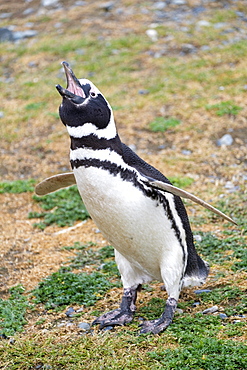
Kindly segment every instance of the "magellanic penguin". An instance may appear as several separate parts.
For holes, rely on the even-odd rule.
[[[135,304],[138,292],[143,284],[156,280],[163,282],[168,295],[163,314],[155,320],[142,322],[141,333],[160,333],[172,322],[181,289],[187,286],[196,286],[204,283],[209,271],[207,263],[200,258],[195,249],[193,241],[193,237],[186,211],[181,198],[172,191],[172,186],[165,176],[134,153],[129,147],[122,143],[117,132],[111,107],[105,98],[92,82],[86,79],[77,79],[67,62],[62,62],[68,83],[66,90],[59,85],[55,86],[63,99],[59,109],[60,118],[67,129],[71,139],[70,161],[79,191],[85,205],[92,218],[105,237],[115,249],[115,259],[120,272],[123,285],[123,294],[121,303],[119,308],[104,314],[96,319],[92,324],[100,324],[100,328],[117,325],[123,325],[132,321],[136,308]],[[73,179],[69,173],[64,175],[66,186],[73,184]],[[53,177],[51,182],[55,190],[59,187]]]

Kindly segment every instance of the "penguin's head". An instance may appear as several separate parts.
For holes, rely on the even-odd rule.
[[[68,63],[64,61],[62,64],[64,68],[67,81],[67,85],[66,89],[57,84],[56,87],[63,99],[59,109],[60,117],[63,123],[67,128],[70,136],[77,137],[81,137],[93,134],[97,135],[99,137],[111,138],[116,136],[116,130],[112,111],[110,105],[101,93],[93,83],[86,79],[78,79],[73,72]]]

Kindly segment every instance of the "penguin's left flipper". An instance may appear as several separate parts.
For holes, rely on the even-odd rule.
[[[146,180],[145,181],[146,184],[154,188],[168,192],[183,198],[189,199],[198,204],[218,215],[230,222],[236,225],[238,224],[231,218],[222,212],[205,201],[190,193],[186,191],[167,183],[150,178],[149,178],[145,176]]]
[[[42,196],[66,187],[76,184],[76,181],[73,172],[68,172],[70,173],[64,173],[55,175],[48,178],[36,185],[35,189],[35,193],[40,196]]]
[[[160,318],[153,320],[148,321],[144,321],[140,326],[141,327],[140,334],[150,333],[154,334],[158,334],[166,329],[171,323],[173,319],[174,315],[177,305],[177,300],[173,298],[168,298],[166,302],[166,306],[164,311]]]

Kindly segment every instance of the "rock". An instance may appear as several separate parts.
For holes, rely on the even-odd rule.
[[[12,15],[12,13],[10,13],[4,12],[6,13],[1,13],[0,15],[0,19],[10,18]]]
[[[202,311],[203,314],[209,314],[214,313],[218,311],[218,306],[216,305],[214,306],[213,306],[209,308]]]
[[[222,313],[221,312],[218,316],[223,320],[228,318],[228,316],[226,314]]]
[[[198,234],[196,235],[194,235],[194,240],[198,241],[196,242],[201,242],[202,240],[202,236]]]
[[[219,146],[223,146],[223,145],[227,146],[232,145],[233,141],[233,139],[231,135],[230,134],[226,134],[224,135],[219,139],[217,141],[217,145]]]
[[[191,155],[192,151],[191,153],[191,150],[183,150],[180,152],[184,155]]]
[[[200,290],[195,290],[194,293],[197,294],[209,293],[212,291],[209,289],[202,289]]]
[[[82,330],[86,330],[85,331],[89,330],[91,326],[89,326],[91,325],[85,322],[82,322],[78,324],[78,328]]]
[[[172,0],[172,4],[177,5],[185,5],[187,2],[184,0]]]
[[[156,42],[158,39],[158,34],[156,30],[152,29],[148,29],[147,31],[146,29],[146,33],[149,38],[154,42]]]
[[[75,315],[75,309],[74,311],[73,307],[69,307],[65,313],[67,317],[73,317],[74,313]]]
[[[12,31],[7,28],[0,28],[0,42],[13,41],[14,41],[14,36]]]
[[[44,7],[54,6],[58,5],[59,1],[60,0],[41,0],[41,5]]]
[[[197,26],[202,27],[207,27],[211,26],[211,23],[205,20],[201,20],[197,22]]]
[[[106,2],[99,5],[98,7],[106,12],[108,12],[112,10],[115,4],[114,1],[108,1],[110,2]]]
[[[166,3],[163,1],[159,1],[155,3],[153,7],[154,9],[161,10],[165,8],[166,7]]]
[[[149,90],[145,89],[142,89],[137,92],[141,95],[145,95],[149,94]]]
[[[104,331],[112,330],[115,328],[112,326],[107,326],[101,330]]]
[[[4,116],[4,112],[2,111],[0,111],[0,118],[3,118]]]
[[[13,32],[14,41],[16,41],[26,38],[30,38],[35,36],[39,33],[35,30],[28,30],[24,31],[19,31]]]
[[[194,45],[190,44],[183,44],[181,47],[181,49],[182,53],[187,54],[194,53],[196,51],[196,47]]]
[[[200,305],[200,302],[194,302],[192,305],[192,307],[196,307]]]

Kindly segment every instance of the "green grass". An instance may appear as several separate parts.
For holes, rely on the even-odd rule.
[[[112,285],[101,272],[94,272],[90,274],[83,273],[61,272],[59,271],[47,277],[46,279],[39,283],[38,287],[32,292],[35,304],[44,303],[47,310],[48,309],[64,309],[67,305],[76,304],[87,306],[93,305],[97,300],[102,299],[107,290],[109,290],[112,286]]]
[[[0,194],[3,193],[14,193],[33,192],[34,190],[34,185],[36,181],[34,179],[31,179],[27,180],[19,180],[7,182],[0,182]]]
[[[163,117],[156,117],[154,121],[152,121],[149,125],[150,130],[154,132],[163,132],[167,130],[175,127],[180,124],[180,120],[177,119],[172,117],[166,119]]]
[[[76,186],[73,186],[68,188],[60,190],[54,193],[41,197],[34,195],[33,199],[40,204],[41,208],[42,208],[46,211],[51,211],[49,212],[30,212],[28,216],[30,218],[41,218],[42,221],[34,224],[34,226],[44,229],[46,227],[53,224],[56,224],[61,227],[68,225],[71,226],[75,221],[88,219],[89,215],[82,201]]]
[[[25,290],[21,285],[13,287],[8,291],[10,295],[8,299],[0,299],[0,335],[8,337],[12,335],[16,332],[21,331],[23,327],[27,322],[25,318],[26,310],[30,305],[27,299],[23,294]]]
[[[220,116],[227,115],[232,116],[236,116],[243,108],[235,104],[234,102],[230,101],[224,101],[217,104],[211,105],[207,105],[206,108],[207,110],[211,110],[215,111],[216,115]]]

